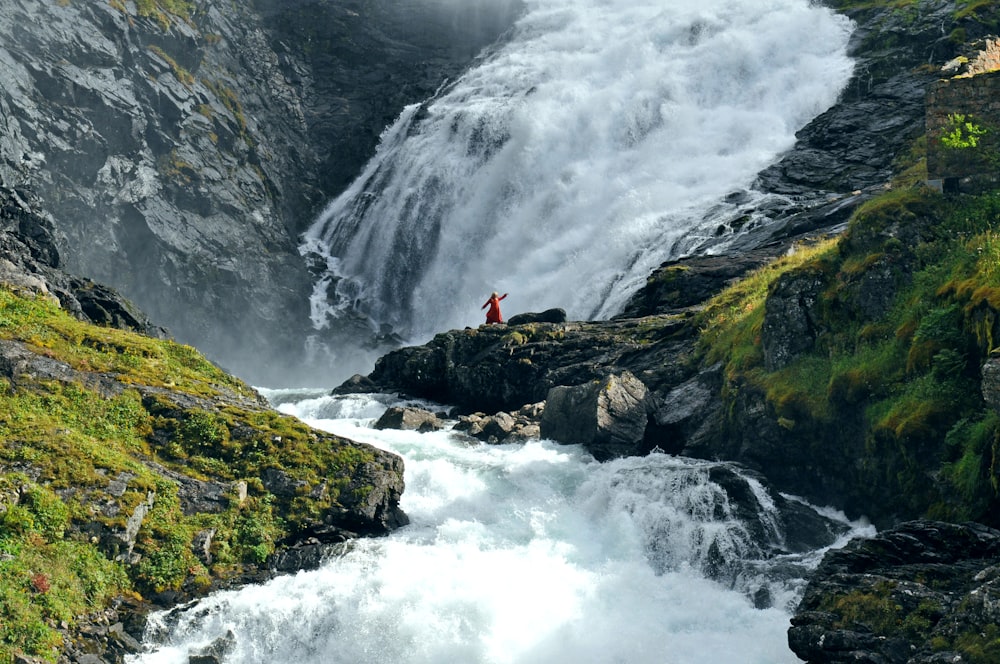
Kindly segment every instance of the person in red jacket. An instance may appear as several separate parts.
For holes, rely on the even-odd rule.
[[[493,292],[488,300],[480,309],[485,309],[488,305],[490,308],[486,315],[486,324],[492,324],[503,323],[502,315],[500,311],[499,302],[508,296],[507,292],[503,296],[499,296],[497,292]]]

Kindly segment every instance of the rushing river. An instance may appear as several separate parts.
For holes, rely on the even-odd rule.
[[[216,594],[178,615],[156,616],[146,644],[150,653],[130,659],[131,664],[187,664],[190,655],[223,638],[231,643],[225,663],[310,664],[777,664],[797,662],[785,641],[791,609],[803,587],[802,575],[817,563],[821,552],[751,561],[739,559],[746,555],[745,524],[720,514],[721,489],[707,480],[706,463],[659,454],[599,464],[580,448],[542,441],[496,446],[474,443],[449,430],[430,433],[376,430],[371,426],[388,405],[386,397],[333,397],[303,392],[275,391],[266,393],[279,408],[319,428],[385,448],[404,456],[406,489],[401,503],[413,523],[386,537],[362,540],[336,550],[320,569],[278,578],[266,584]],[[724,583],[708,579],[702,571],[708,550],[722,551],[740,571]],[[747,591],[765,585],[774,601],[773,608],[755,609]],[[871,531],[862,524],[848,524],[847,537]]]

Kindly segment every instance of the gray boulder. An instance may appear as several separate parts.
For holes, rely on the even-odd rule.
[[[443,428],[443,423],[435,414],[422,409],[410,407],[391,407],[375,422],[374,429],[391,429],[421,431],[421,432],[439,430]]]
[[[567,322],[567,315],[565,310],[560,308],[554,308],[541,312],[533,312],[518,314],[510,317],[507,322],[508,326],[513,326],[534,323],[554,323],[559,324]]]
[[[583,444],[598,460],[645,453],[645,435],[650,403],[648,390],[644,384],[629,371],[573,387],[558,386],[550,389],[539,428],[542,437],[569,444]]]

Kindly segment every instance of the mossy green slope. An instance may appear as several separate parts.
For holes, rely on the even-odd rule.
[[[371,497],[373,468],[386,468],[401,481],[402,466],[383,452],[310,429],[299,420],[276,413],[246,384],[220,370],[188,346],[79,322],[45,298],[22,297],[0,286],[0,662],[12,662],[18,653],[54,661],[62,644],[61,626],[71,628],[77,617],[102,608],[121,595],[151,596],[169,589],[191,596],[263,564],[278,547],[319,526],[356,525],[363,520],[349,513]],[[195,507],[178,478],[207,490],[215,502],[208,508]],[[195,547],[199,533],[212,533],[208,546]]]
[[[823,459],[847,456],[848,483],[861,489],[855,510],[867,506],[884,519],[922,515],[947,520],[976,520],[999,526],[997,458],[1000,451],[1000,418],[984,401],[981,391],[981,368],[1000,341],[997,324],[1000,303],[1000,191],[976,197],[949,198],[922,187],[894,190],[858,209],[845,235],[786,258],[714,298],[700,315],[702,356],[709,362],[723,361],[730,404],[741,389],[762,393],[771,415],[784,430],[785,443],[823,466]],[[810,348],[785,366],[767,370],[761,328],[778,280],[818,279],[822,292],[809,309],[816,333]],[[873,290],[883,300],[873,305]]]

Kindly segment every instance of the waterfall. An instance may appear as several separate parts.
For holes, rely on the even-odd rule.
[[[600,318],[615,314],[661,261],[687,253],[765,195],[751,190],[755,175],[793,145],[795,132],[834,103],[853,67],[846,53],[850,22],[806,0],[526,0],[524,14],[504,39],[430,100],[404,109],[357,180],[326,208],[303,238],[301,249],[317,274],[311,302],[314,327],[341,336],[333,352],[354,358],[388,334],[416,344],[438,331],[481,323],[480,307],[491,291],[509,292],[505,313],[563,307],[573,319]],[[143,654],[127,658],[130,664],[179,664],[210,648],[225,662],[384,664],[794,664],[786,636],[790,612],[823,551],[787,552],[773,494],[736,467],[657,454],[597,464],[581,447],[536,440],[520,445],[486,445],[449,430],[428,433],[374,430],[373,423],[391,402],[387,395],[332,396],[316,392],[264,391],[279,408],[313,426],[402,455],[407,467],[402,505],[412,523],[384,538],[356,540],[333,550],[320,568],[208,597],[195,605],[151,616]],[[845,534],[832,547],[872,529],[835,513],[823,514]],[[721,471],[739,481],[750,499],[738,508],[716,478]]]
[[[373,423],[391,402],[386,395],[329,396],[317,390],[313,394],[268,391],[272,403],[316,427],[388,449],[405,457],[407,485],[402,504],[412,523],[385,538],[357,540],[334,550],[321,569],[278,578],[266,584],[215,594],[193,607],[152,616],[145,644],[149,652],[129,659],[130,664],[186,664],[191,656],[211,647],[224,653],[222,662],[256,663],[343,664],[608,664],[791,664],[797,661],[786,645],[789,611],[801,593],[805,573],[817,564],[822,551],[777,555],[769,550],[782,541],[772,502],[758,483],[751,518],[742,520],[709,471],[722,465],[659,454],[598,464],[579,446],[561,446],[544,441],[494,446],[469,441],[453,430],[428,433],[374,430]],[[845,535],[836,545],[871,529],[833,514]],[[773,600],[771,608],[755,609],[748,596],[763,586]]]
[[[744,214],[763,195],[750,189],[756,174],[794,144],[795,132],[835,102],[853,67],[845,53],[851,22],[805,0],[527,0],[524,13],[501,44],[483,54],[467,72],[424,103],[408,107],[384,133],[376,155],[349,189],[329,205],[304,236],[301,250],[317,269],[311,316],[318,330],[363,325],[372,336],[393,333],[409,343],[423,343],[437,331],[482,323],[481,306],[491,291],[509,292],[505,314],[562,307],[576,320],[614,316],[660,262],[685,254],[726,221]]]

